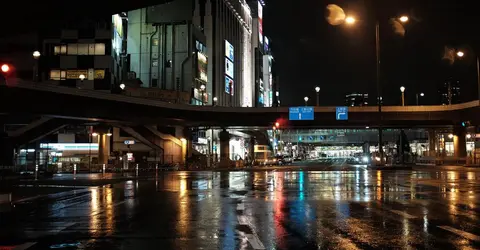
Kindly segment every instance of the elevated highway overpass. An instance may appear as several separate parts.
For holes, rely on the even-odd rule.
[[[379,119],[379,114],[376,106],[350,107],[347,121],[337,121],[335,115],[335,107],[315,107],[315,119],[311,121],[288,121],[288,107],[252,108],[209,106],[197,106],[171,103],[97,91],[71,88],[24,81],[17,81],[15,85],[5,86],[0,86],[0,113],[12,116],[36,116],[111,123],[143,125],[152,124],[164,124],[191,127],[269,127],[279,119],[286,122],[281,126],[290,128],[313,127],[375,127]],[[382,106],[382,122],[384,127],[449,127],[457,125],[464,121],[468,121],[477,126],[480,122],[480,102],[476,100],[471,102],[453,105],[417,106]]]

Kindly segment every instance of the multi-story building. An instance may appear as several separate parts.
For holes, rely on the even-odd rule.
[[[345,105],[348,106],[364,106],[368,105],[368,94],[364,93],[365,94],[357,93],[350,93],[352,94],[347,94],[345,97]]]
[[[446,80],[446,81],[439,85],[438,94],[439,92],[439,100],[442,105],[456,104],[460,103],[460,81],[451,77]]]
[[[39,80],[54,82],[62,86],[74,87],[88,89],[116,91],[122,79],[122,73],[124,64],[122,59],[124,54],[119,43],[120,48],[118,49],[115,38],[119,35],[123,34],[121,21],[112,23],[110,17],[103,20],[83,20],[70,24],[65,24],[62,29],[50,30],[42,35],[41,62],[39,69]]]
[[[130,74],[135,75],[141,82],[141,87],[181,93],[187,93],[191,95],[191,103],[198,105],[212,105],[215,97],[216,105],[227,106],[252,106],[253,92],[251,37],[251,20],[249,7],[241,0],[216,1],[212,0],[199,1],[183,0],[175,0],[167,3],[135,10],[128,12],[127,53],[130,58]]]

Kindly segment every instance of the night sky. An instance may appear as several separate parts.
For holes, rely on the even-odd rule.
[[[304,96],[309,96],[313,105],[315,101],[314,87],[318,85],[321,89],[320,99],[321,105],[343,105],[345,94],[353,92],[363,92],[371,94],[370,104],[374,103],[376,91],[375,46],[375,21],[377,16],[380,21],[380,33],[383,95],[385,104],[399,105],[401,101],[399,89],[403,84],[406,88],[406,104],[415,104],[415,93],[425,92],[423,103],[432,104],[438,102],[437,85],[449,77],[453,77],[461,81],[461,93],[462,101],[472,100],[477,96],[476,77],[474,50],[480,52],[479,22],[475,15],[478,11],[474,4],[455,3],[467,1],[427,0],[384,0],[380,1],[360,0],[355,1],[281,0],[269,0],[265,9],[265,34],[272,37],[271,42],[276,60],[280,68],[281,106],[302,105]],[[354,15],[358,21],[354,26],[332,26],[325,19],[326,5],[330,3],[336,4],[344,9],[346,13]],[[469,52],[469,56],[452,64],[450,60],[443,59],[446,45],[452,48],[460,47]],[[410,15],[410,22],[404,26],[406,31],[403,37],[395,33],[389,19],[401,15]]]
[[[461,95],[462,101],[474,100],[477,95],[475,63],[474,51],[480,52],[480,37],[479,22],[475,15],[478,11],[474,1],[436,0],[334,0],[330,1],[312,0],[266,0],[264,11],[264,34],[270,37],[274,55],[280,73],[280,93],[282,106],[303,105],[303,96],[309,96],[313,105],[315,97],[314,86],[321,86],[321,105],[343,105],[344,95],[353,92],[365,92],[370,94],[370,105],[376,96],[375,73],[375,39],[374,24],[376,19],[380,20],[383,95],[385,104],[400,105],[400,86],[406,86],[406,104],[415,104],[415,93],[424,92],[425,97],[422,103],[431,104],[438,102],[437,86],[451,76],[461,81]],[[119,4],[135,4],[140,6],[162,2],[166,0],[150,0],[123,3],[108,1],[99,6],[92,0],[86,0],[80,5],[73,6],[71,1],[37,1],[30,4],[12,1],[3,4],[1,19],[3,24],[1,36],[7,35],[12,31],[22,32],[43,27],[48,27],[59,20],[60,16],[74,19],[78,16],[94,15],[100,13],[118,12],[124,7]],[[326,4],[336,4],[343,8],[347,14],[353,14],[358,20],[354,26],[332,26],[325,20]],[[405,25],[406,34],[402,36],[396,34],[389,18],[407,14],[411,21]],[[454,61],[443,59],[446,45],[450,48],[461,48],[467,53],[463,59]],[[113,7],[106,4],[111,3]]]

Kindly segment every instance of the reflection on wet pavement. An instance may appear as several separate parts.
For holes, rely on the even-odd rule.
[[[26,201],[18,204],[13,212],[0,225],[0,246],[34,243],[29,249],[172,249],[319,249],[411,248],[474,249],[480,247],[479,209],[477,200],[480,190],[478,183],[480,172],[455,171],[370,171],[359,169],[354,171],[238,172],[174,172],[160,173],[148,179],[134,179],[116,182],[111,185],[85,188],[47,197],[38,201]]]

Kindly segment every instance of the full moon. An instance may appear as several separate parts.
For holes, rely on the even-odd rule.
[[[325,17],[328,23],[332,25],[339,25],[343,23],[345,19],[346,16],[344,10],[340,7],[338,5],[332,4],[330,4],[326,6],[326,10]]]

